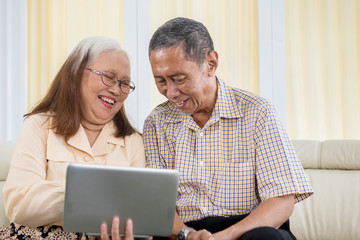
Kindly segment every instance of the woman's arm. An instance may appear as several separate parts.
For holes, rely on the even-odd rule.
[[[43,225],[56,223],[62,225],[64,190],[64,184],[65,180],[61,179],[49,181],[47,179],[47,170],[48,166],[46,157],[48,129],[49,125],[47,116],[34,115],[26,118],[22,128],[11,160],[9,172],[3,191],[4,195],[5,210],[7,215],[12,222],[30,227],[34,227]]]

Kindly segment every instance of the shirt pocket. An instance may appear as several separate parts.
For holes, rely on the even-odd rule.
[[[252,207],[256,201],[256,187],[255,176],[254,172],[255,170],[251,162],[228,162],[224,164],[224,165],[218,176],[218,179],[213,179],[214,182],[211,197],[215,203],[217,205],[228,210],[232,210],[241,213],[247,213]]]
[[[72,162],[75,162],[74,155],[71,151],[70,149],[56,145],[52,144],[48,144],[47,149],[47,155],[46,153],[48,165],[47,172],[47,180],[54,180],[65,179],[66,177],[66,173],[68,164]]]

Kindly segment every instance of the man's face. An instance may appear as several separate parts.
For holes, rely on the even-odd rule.
[[[215,74],[209,72],[207,60],[206,59],[200,68],[196,62],[186,60],[184,51],[182,46],[176,46],[174,47],[166,48],[157,50],[153,50],[150,54],[150,61],[156,85],[160,93],[176,105],[183,113],[192,115],[192,114],[210,110],[212,111],[213,106],[211,106],[214,100],[213,89],[213,85],[212,80]]]

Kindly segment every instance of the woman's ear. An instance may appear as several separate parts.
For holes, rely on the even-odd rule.
[[[216,51],[214,50],[210,52],[206,58],[207,68],[208,66],[208,72],[209,76],[215,76],[218,64],[218,55]]]

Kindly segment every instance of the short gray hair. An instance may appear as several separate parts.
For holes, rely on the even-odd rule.
[[[148,53],[150,57],[151,51],[156,50],[178,46],[182,45],[185,52],[185,57],[187,60],[196,62],[200,66],[201,66],[208,54],[214,49],[213,42],[209,33],[205,26],[201,23],[191,19],[179,17],[170,20],[166,22],[156,30],[152,37],[150,41]]]

